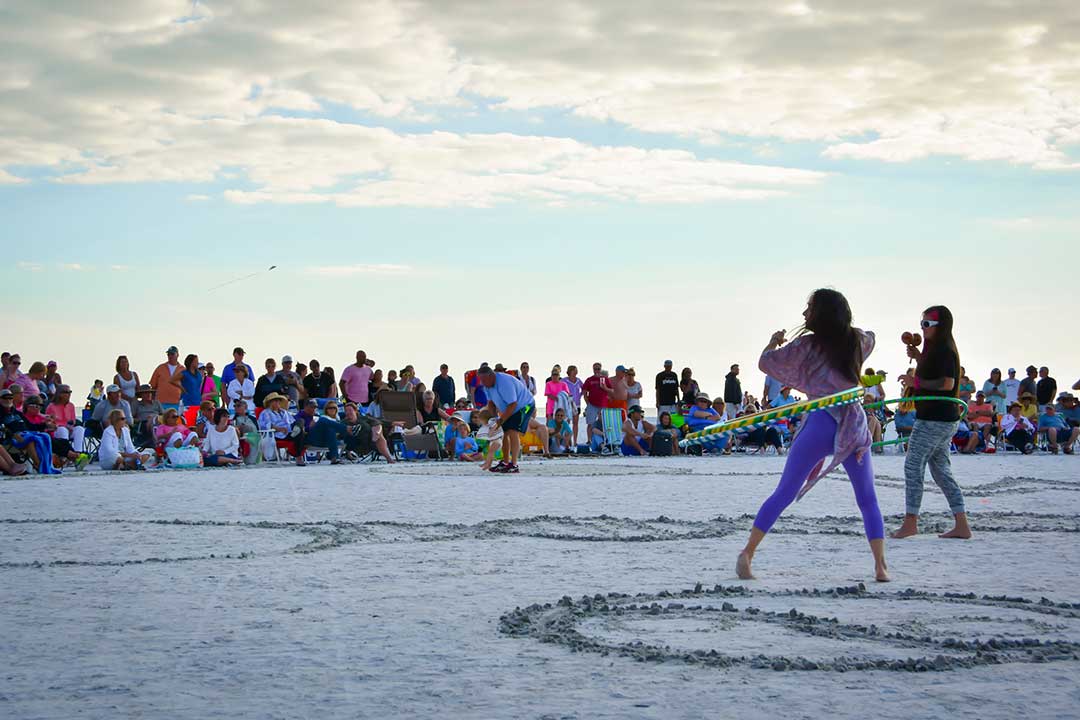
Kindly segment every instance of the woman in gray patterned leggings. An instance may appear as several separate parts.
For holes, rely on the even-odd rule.
[[[906,496],[906,510],[903,524],[890,536],[899,539],[918,534],[918,519],[921,507],[925,472],[928,465],[933,479],[944,494],[955,519],[955,527],[939,537],[965,539],[972,536],[966,513],[963,494],[952,474],[950,454],[951,441],[957,430],[959,418],[958,405],[947,401],[917,401],[916,406],[916,419],[910,436],[905,464]],[[958,398],[960,371],[959,355],[952,335],[953,319],[951,312],[945,306],[934,306],[924,312],[921,324],[925,341],[922,351],[913,345],[908,347],[908,356],[917,361],[916,374],[900,376],[901,382],[915,394]]]

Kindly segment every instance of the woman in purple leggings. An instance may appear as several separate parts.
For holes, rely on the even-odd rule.
[[[738,557],[736,571],[740,579],[753,579],[752,562],[756,549],[784,509],[794,501],[805,483],[805,490],[841,463],[850,478],[874,559],[876,579],[881,582],[889,581],[884,549],[884,526],[873,483],[874,478],[869,451],[871,440],[862,406],[853,404],[812,412],[806,417],[792,444],[779,485],[758,511],[747,544]],[[798,337],[785,346],[784,330],[775,333],[759,359],[759,370],[783,383],[802,390],[812,399],[857,386],[861,367],[874,348],[874,334],[852,327],[852,314],[846,298],[836,290],[820,289],[812,294],[804,313],[806,334]],[[832,463],[822,471],[825,460],[831,453]]]

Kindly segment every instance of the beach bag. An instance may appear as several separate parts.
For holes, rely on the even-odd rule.
[[[166,454],[170,466],[177,469],[192,468],[203,467],[203,457],[200,449],[192,445],[178,447],[166,446]]]
[[[265,461],[272,461],[276,459],[277,455],[277,451],[276,440],[272,434],[267,436],[261,436],[259,446],[262,458]]]
[[[670,457],[673,453],[673,439],[671,433],[663,430],[657,430],[653,435],[650,446],[650,455],[658,457]]]

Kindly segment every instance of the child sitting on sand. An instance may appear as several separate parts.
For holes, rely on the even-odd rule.
[[[477,439],[487,439],[488,447],[481,470],[488,470],[492,468],[495,457],[501,449],[504,434],[502,429],[498,424],[495,414],[485,408],[474,413],[480,424],[480,428],[477,432]]]
[[[469,426],[463,419],[456,416],[450,416],[450,427],[447,432],[448,437],[452,431],[453,456],[462,461],[473,462],[484,459],[476,439],[472,437]]]

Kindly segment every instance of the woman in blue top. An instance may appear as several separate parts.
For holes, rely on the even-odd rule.
[[[198,367],[198,355],[190,354],[185,358],[184,369],[181,373],[181,403],[188,407],[199,407],[202,401],[202,389],[204,378]]]

